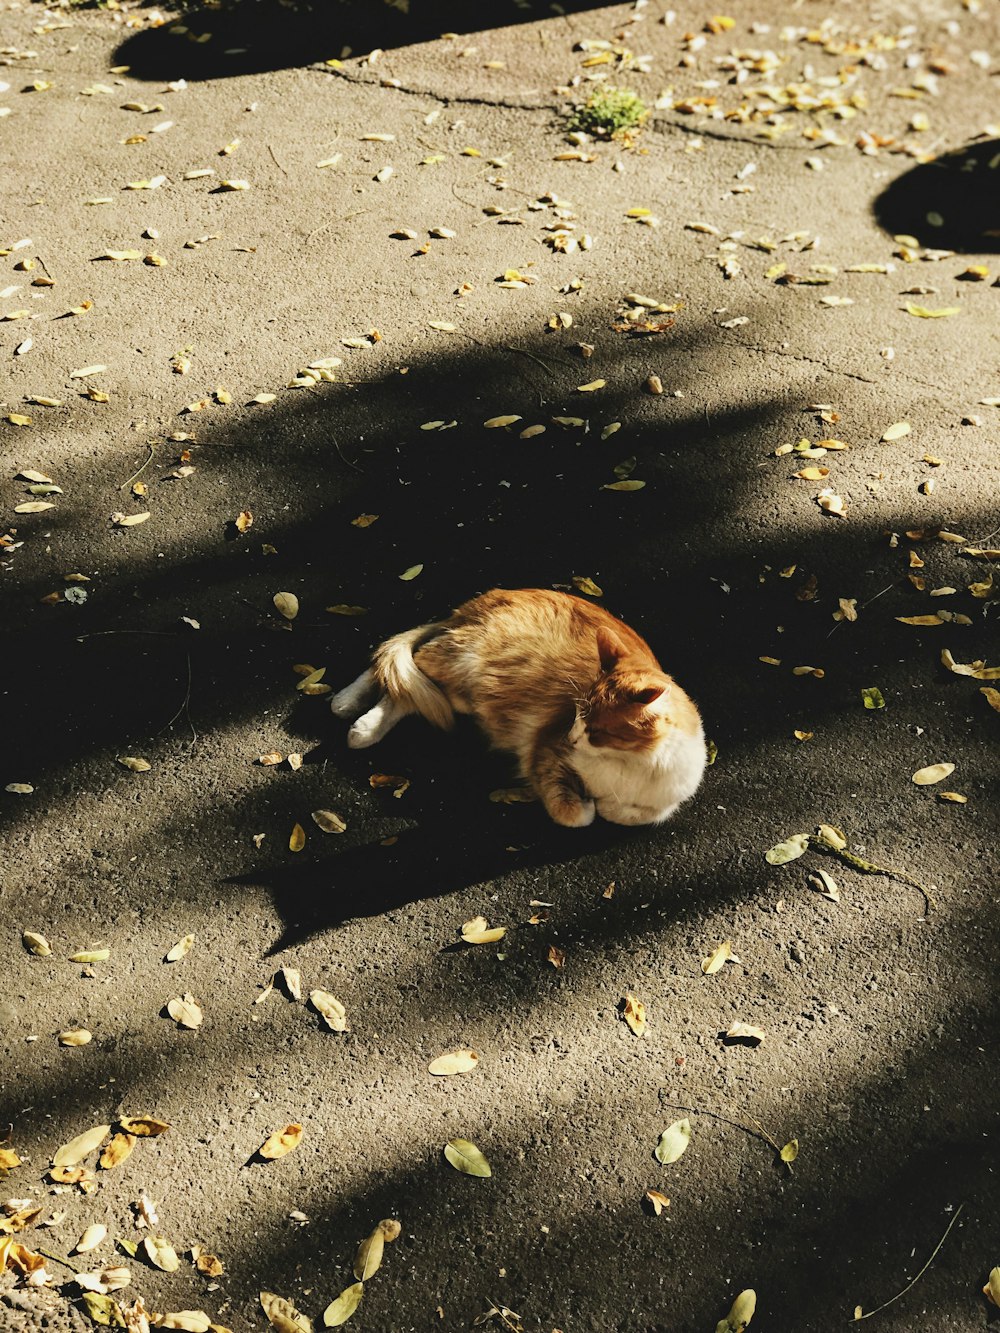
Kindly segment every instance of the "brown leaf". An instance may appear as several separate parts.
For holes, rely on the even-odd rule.
[[[631,993],[626,993],[625,997],[619,1006],[622,1018],[634,1034],[638,1037],[642,1037],[647,1028],[646,1009],[645,1004]]]
[[[99,1160],[102,1169],[109,1170],[120,1164],[132,1153],[137,1140],[134,1134],[123,1132],[114,1135],[104,1150]]]
[[[660,1216],[664,1208],[668,1207],[670,1202],[668,1197],[656,1190],[651,1189],[646,1191],[645,1197],[649,1201],[656,1216]]]
[[[150,1116],[130,1117],[124,1116],[119,1118],[119,1125],[124,1132],[139,1137],[152,1137],[160,1135],[170,1129],[170,1125],[166,1122]]]

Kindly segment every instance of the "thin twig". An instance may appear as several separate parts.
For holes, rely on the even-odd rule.
[[[862,604],[860,609],[864,610],[876,600],[899,585],[896,583],[888,585],[879,592]],[[827,638],[831,637],[832,635],[842,624],[847,623],[845,619],[837,622],[829,632]]]
[[[508,1320],[504,1312],[509,1308],[501,1305],[488,1296],[491,1305],[500,1318],[504,1325],[513,1333],[522,1333],[521,1329],[515,1324]]]
[[[124,634],[140,634],[169,637],[175,637],[179,631],[161,631],[149,629],[118,629],[114,630],[97,631],[75,636],[78,643],[90,638]]]
[[[287,175],[288,173],[276,156],[270,144],[266,146],[272,159],[282,172],[283,174]]]
[[[964,1202],[959,1205],[935,1248],[926,1262],[913,1279],[899,1292],[881,1305],[870,1311],[861,1314],[855,1313],[854,1321],[866,1319],[880,1312],[902,1297],[916,1284],[931,1265],[943,1246],[951,1230],[955,1224],[964,1206]]]
[[[336,436],[332,435],[331,437],[337,452],[341,459],[346,465],[359,472],[363,473],[365,471],[355,463],[350,461],[344,454],[339,443]]]
[[[749,1117],[757,1127],[756,1131],[743,1122],[706,1108],[699,1108],[673,1103],[662,1103],[666,1108],[685,1111],[690,1114],[701,1115],[713,1118],[740,1130],[752,1137],[759,1137],[780,1154],[781,1149],[760,1123],[753,1117]]]
[[[78,1273],[82,1271],[61,1257],[39,1248],[36,1252],[48,1260],[53,1261],[67,1268],[74,1273]]]
[[[551,377],[555,377],[555,372],[540,358],[535,354],[526,349],[510,345],[504,345],[504,349],[527,356],[541,366]]]
[[[198,735],[190,716],[190,703],[192,680],[191,656],[189,651],[186,655],[187,665],[187,679],[185,695],[179,708],[171,718],[156,734],[158,735],[170,728],[182,714],[186,715],[187,721],[192,733],[192,747],[197,743]]]
[[[147,458],[138,470],[131,475],[128,479],[119,486],[120,491],[124,490],[141,475],[152,460],[155,454],[155,445],[150,442],[147,446],[149,452]]]

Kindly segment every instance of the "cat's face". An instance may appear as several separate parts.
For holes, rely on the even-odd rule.
[[[625,664],[617,664],[614,668],[600,677],[579,709],[577,721],[569,735],[573,743],[599,749],[641,751],[656,748],[669,726],[667,711],[673,684],[666,675],[646,669],[629,669]]]

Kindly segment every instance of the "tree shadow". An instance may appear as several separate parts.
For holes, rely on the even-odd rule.
[[[1000,140],[988,139],[946,152],[905,172],[889,184],[874,201],[873,212],[877,223],[892,235],[912,235],[923,246],[967,253],[996,253],[1000,248]]]
[[[220,6],[193,7],[175,21],[132,34],[118,48],[115,60],[129,65],[130,77],[148,80],[204,80],[250,75],[338,58],[429,41],[446,32],[466,33],[515,25],[598,8],[601,0],[565,0],[557,6],[545,0],[488,0],[471,6],[467,0],[409,0],[409,5],[373,0],[227,0]]]

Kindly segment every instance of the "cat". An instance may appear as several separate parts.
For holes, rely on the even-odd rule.
[[[438,728],[451,729],[456,713],[471,714],[494,746],[516,755],[522,773],[556,824],[575,828],[590,825],[597,815],[616,824],[641,825],[663,822],[698,789],[707,760],[701,718],[692,700],[660,667],[649,646],[635,631],[600,607],[565,593],[538,589],[494,590],[465,602],[447,620],[423,625],[392,637],[375,649],[370,668],[330,700],[335,716],[355,719],[347,737],[349,746],[360,749],[376,744],[401,718],[417,712]]]

